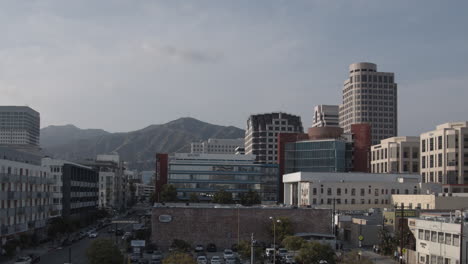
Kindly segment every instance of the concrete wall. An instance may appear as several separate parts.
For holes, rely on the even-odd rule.
[[[468,196],[446,196],[424,195],[392,195],[392,204],[396,204],[401,205],[403,202],[406,207],[411,203],[413,208],[416,208],[420,204],[422,210],[431,209],[446,209],[444,210],[451,209],[456,210],[461,208],[465,208],[468,203]]]
[[[238,242],[238,230],[240,240],[250,240],[251,233],[253,232],[256,240],[268,243],[272,243],[273,239],[266,228],[273,222],[268,217],[286,217],[291,220],[295,233],[303,233],[305,232],[331,234],[331,210],[317,209],[268,208],[262,208],[256,207],[250,208],[246,207],[238,208],[219,208],[171,207],[153,207],[152,218],[152,240],[162,249],[166,251],[174,239],[182,239],[189,242],[193,245],[201,244],[205,246],[209,243],[214,243],[220,249],[229,248],[234,244]],[[173,219],[169,222],[163,222],[159,221],[159,215],[169,215]]]

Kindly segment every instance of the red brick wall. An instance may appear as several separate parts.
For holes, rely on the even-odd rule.
[[[156,173],[155,182],[155,193],[157,198],[156,201],[159,202],[159,200],[160,194],[162,190],[162,186],[168,182],[168,154],[156,154],[155,175]]]
[[[354,144],[353,163],[353,171],[358,172],[370,172],[370,158],[371,136],[371,129],[369,124],[351,124],[351,132],[353,135]]]
[[[295,233],[305,232],[322,233],[331,234],[331,210],[325,209],[310,209],[270,208],[266,209],[256,208],[196,208],[192,207],[182,208],[178,208],[154,207],[152,214],[152,239],[162,250],[167,250],[174,239],[182,239],[191,243],[192,245],[201,244],[205,246],[209,243],[215,243],[219,250],[229,248],[238,241],[237,229],[239,225],[239,234],[240,240],[250,240],[251,233],[254,233],[255,239],[269,244],[274,242],[266,227],[271,223],[270,216],[275,217],[286,217],[291,220]],[[168,215],[172,216],[172,221],[168,223],[163,223],[159,221],[159,215]]]

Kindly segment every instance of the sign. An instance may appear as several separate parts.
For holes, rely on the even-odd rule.
[[[145,247],[145,240],[131,240],[131,247]]]
[[[172,221],[172,216],[168,215],[160,215],[159,217],[159,221],[163,223],[168,223]]]
[[[416,214],[416,210],[404,210],[403,213],[404,217],[414,217],[418,216]],[[402,216],[402,212],[401,210],[397,210],[395,213],[395,217],[400,217]]]
[[[403,248],[402,251],[403,254],[406,254],[407,250],[406,248]]]
[[[361,234],[358,238],[359,241],[363,241],[364,239],[364,238]]]

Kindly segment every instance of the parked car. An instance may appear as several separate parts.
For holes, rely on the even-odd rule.
[[[138,254],[131,254],[130,257],[130,262],[133,263],[138,263],[139,259],[140,259],[140,255]]]
[[[24,256],[17,258],[15,262],[13,263],[16,264],[31,264],[32,262],[32,261],[31,257],[27,256]]]
[[[195,252],[200,252],[204,251],[204,247],[201,245],[196,245],[195,248]]]
[[[99,234],[96,232],[91,232],[93,233],[89,233],[88,237],[91,238],[97,238]]]
[[[220,257],[218,256],[213,256],[211,259],[210,263],[213,264],[219,264],[223,263],[220,261],[222,261]]]
[[[162,264],[162,260],[152,260],[151,259],[150,264]]]
[[[273,248],[266,248],[265,251],[265,256],[269,258],[270,257],[272,257],[275,253],[275,249]]]
[[[123,236],[122,235],[122,240],[126,240],[128,238],[132,235],[131,232],[125,232]]]
[[[296,263],[293,256],[291,255],[286,255],[284,259],[285,263],[286,264],[294,264]]]
[[[162,252],[158,251],[154,251],[151,257],[152,260],[161,260],[163,259],[163,255]]]
[[[32,264],[39,263],[41,258],[40,257],[39,255],[35,254],[30,254],[29,257],[31,258],[31,262]]]
[[[209,252],[216,252],[217,250],[217,248],[215,244],[211,243],[207,245],[206,250]]]
[[[281,257],[285,257],[288,253],[288,250],[284,248],[280,248],[278,251],[278,255]]]
[[[198,256],[197,259],[197,264],[207,264],[208,261],[206,256]]]
[[[233,251],[230,249],[225,249],[223,253],[223,258],[226,260],[228,258],[234,257]]]
[[[228,256],[225,260],[225,264],[236,264],[238,263],[238,259],[233,256],[229,257]]]

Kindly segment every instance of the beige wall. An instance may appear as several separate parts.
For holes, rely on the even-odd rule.
[[[420,204],[422,209],[456,209],[465,208],[468,204],[468,196],[437,196],[432,194],[430,195],[392,195],[391,200],[392,204],[396,204],[401,205],[402,203],[406,206],[412,205],[412,208],[416,208]]]

